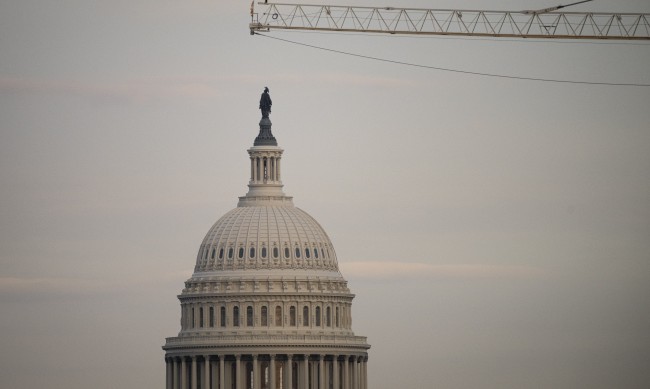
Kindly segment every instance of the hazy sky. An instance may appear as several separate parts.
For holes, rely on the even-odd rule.
[[[193,268],[198,247],[209,227],[247,192],[249,163],[247,153],[258,130],[258,98],[265,85],[271,89],[273,131],[284,151],[283,170],[284,191],[323,225],[334,243],[342,271],[356,297],[353,307],[354,330],[370,342],[369,380],[371,389],[416,388],[647,388],[650,373],[650,87],[616,87],[557,84],[480,77],[415,68],[349,57],[249,35],[249,0],[0,1],[0,383],[6,389],[163,388],[165,376],[162,344],[179,331],[180,307],[176,297]],[[650,84],[650,44],[441,38],[276,32],[272,36],[376,57],[461,70],[531,77]],[[385,5],[445,8],[534,9],[557,4],[540,0],[451,1],[395,0]],[[574,10],[650,12],[648,0],[595,1]]]

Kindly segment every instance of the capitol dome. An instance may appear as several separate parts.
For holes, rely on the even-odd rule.
[[[233,209],[218,220],[207,233],[198,252],[195,270],[195,276],[216,275],[231,271],[243,270],[258,276],[280,274],[277,270],[293,269],[316,276],[329,277],[340,277],[335,253],[330,240],[325,232],[315,219],[299,208],[287,204],[283,206],[243,206]]]
[[[260,131],[248,153],[250,160],[250,176],[247,194],[239,198],[237,207],[223,215],[208,231],[199,247],[194,271],[178,298],[181,303],[180,331],[177,336],[168,338],[164,346],[167,371],[167,389],[367,389],[367,351],[370,347],[365,337],[355,335],[352,329],[352,301],[354,297],[339,270],[335,250],[327,234],[317,221],[304,211],[294,206],[292,197],[284,195],[280,164],[283,153],[271,131],[270,98],[266,90],[262,97]]]

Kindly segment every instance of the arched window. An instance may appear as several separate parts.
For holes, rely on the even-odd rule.
[[[304,306],[303,309],[303,326],[308,327],[309,325],[309,308],[306,306]]]
[[[326,307],[325,323],[327,327],[331,327],[331,309],[328,305],[327,309]]]
[[[276,247],[274,247],[273,250],[273,256],[274,258],[278,258],[279,254],[279,249]]]
[[[223,246],[221,249],[220,247],[219,254],[218,258],[220,259],[223,259],[224,251]]]
[[[244,248],[242,247],[240,247],[238,251],[238,258],[243,258],[244,254]]]
[[[268,310],[266,306],[262,306],[261,309],[261,326],[268,326]]]
[[[296,308],[295,306],[291,306],[290,309],[290,325],[292,326],[296,326]]]
[[[199,309],[199,327],[202,328],[204,327],[204,314],[203,316],[204,311],[202,307],[200,308]]]
[[[275,311],[275,326],[282,326],[282,307],[280,306],[276,306]]]
[[[248,327],[252,327],[254,325],[253,308],[252,306],[248,306],[246,311],[247,319],[247,325]]]
[[[321,326],[321,309],[318,305],[315,310],[315,325],[319,327]]]
[[[314,248],[314,255],[317,260],[319,258],[318,249],[319,248]]]
[[[233,258],[234,251],[232,247],[231,246],[228,250],[228,258],[231,259]]]
[[[306,258],[310,258],[310,249],[308,248],[305,249],[305,254]]]
[[[209,310],[209,325],[210,327],[214,327],[215,323],[215,316],[214,307],[210,307]]]
[[[194,328],[195,326],[195,309],[196,308],[192,307],[191,312],[191,328]]]
[[[262,247],[261,252],[261,254],[262,258],[266,258],[267,256],[267,249],[266,247]]]
[[[296,258],[300,258],[300,249],[301,248],[297,247],[295,249],[295,254]]]
[[[249,251],[249,257],[251,258],[255,258],[255,248],[253,247],[251,247]]]
[[[226,327],[226,308],[222,306],[220,309],[220,326],[222,327]]]
[[[285,247],[284,254],[285,258],[287,258],[287,260],[290,256],[290,251],[288,247]]]
[[[211,255],[211,259],[214,259],[215,258],[216,248],[212,248]]]
[[[240,316],[239,313],[239,308],[240,307],[237,306],[233,307],[233,326],[239,327]]]

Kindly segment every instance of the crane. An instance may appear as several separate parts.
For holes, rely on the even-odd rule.
[[[295,4],[259,2],[260,12],[255,12],[253,2],[251,6],[251,14],[250,33],[275,30],[299,30],[407,34],[523,38],[639,40],[650,40],[650,13],[642,13],[556,12],[560,9],[592,0],[584,0],[571,4],[537,10],[509,11],[410,8]]]

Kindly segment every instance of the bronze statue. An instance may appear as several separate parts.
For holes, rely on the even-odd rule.
[[[259,107],[262,112],[262,117],[264,118],[268,118],[270,113],[271,113],[271,108],[272,102],[269,94],[269,90],[266,86],[263,93],[261,96]]]

